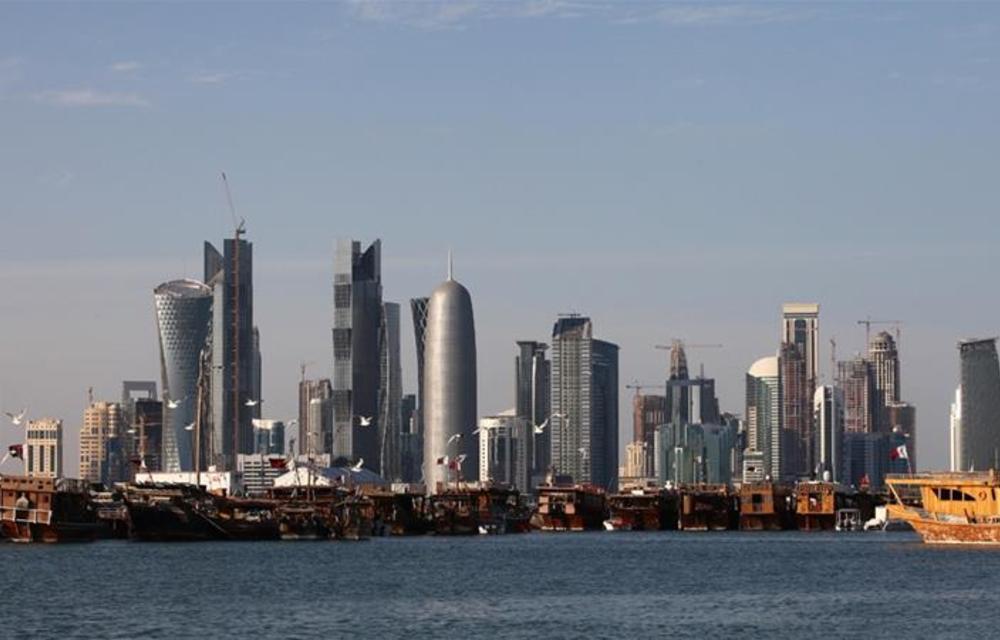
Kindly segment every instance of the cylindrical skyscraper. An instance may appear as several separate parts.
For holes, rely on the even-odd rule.
[[[474,480],[478,477],[477,459],[478,441],[472,432],[476,429],[477,411],[476,346],[472,302],[468,290],[452,278],[449,268],[449,278],[435,289],[428,303],[424,361],[424,476],[428,493],[437,492],[438,484],[457,480],[456,460],[464,454],[461,472],[463,479]]]
[[[168,282],[156,287],[154,294],[159,341],[162,384],[166,401],[163,408],[162,443],[162,464],[165,471],[193,470],[192,446],[194,433],[184,428],[195,420],[200,355],[207,341],[212,315],[212,291],[208,286],[198,281],[185,279]]]

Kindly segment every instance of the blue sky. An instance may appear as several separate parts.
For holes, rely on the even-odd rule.
[[[744,370],[777,347],[782,301],[820,301],[824,370],[831,335],[845,356],[864,346],[859,317],[903,319],[903,395],[917,406],[922,467],[946,465],[947,405],[957,382],[957,339],[997,333],[996,232],[1000,12],[994,4],[677,4],[673,3],[506,2],[2,3],[0,11],[0,404],[65,418],[68,440],[75,443],[88,385],[101,397],[117,397],[120,379],[158,377],[151,289],[168,278],[199,275],[201,241],[219,241],[231,227],[218,172],[225,169],[256,249],[257,316],[265,356],[265,414],[292,417],[299,361],[314,361],[312,375],[329,375],[332,251],[334,238],[383,239],[386,300],[403,301],[429,292],[444,275],[447,249],[455,250],[456,274],[474,294],[480,358],[480,412],[489,414],[512,406],[514,340],[548,337],[557,312],[589,313],[600,337],[621,344],[621,382],[662,380],[665,361],[652,345],[674,337],[725,344],[725,349],[691,353],[718,381],[724,409],[741,412]],[[415,387],[409,322],[403,335],[405,379]],[[628,430],[628,393],[622,388],[622,430]]]

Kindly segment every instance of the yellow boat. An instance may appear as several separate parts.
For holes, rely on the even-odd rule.
[[[888,510],[889,519],[907,521],[922,536],[924,543],[943,544],[977,544],[1000,545],[1000,475],[994,470],[982,472],[944,472],[898,475],[889,475],[886,479],[893,501]]]

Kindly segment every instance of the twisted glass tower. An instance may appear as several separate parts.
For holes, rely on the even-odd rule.
[[[156,287],[154,295],[159,345],[162,386],[166,400],[163,407],[162,448],[162,462],[164,471],[193,470],[192,446],[193,434],[184,427],[194,423],[200,355],[206,344],[212,320],[212,291],[206,284],[193,280],[173,280]]]

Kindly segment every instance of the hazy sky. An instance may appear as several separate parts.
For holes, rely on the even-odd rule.
[[[89,385],[99,398],[118,398],[121,379],[159,379],[152,288],[169,278],[200,276],[202,240],[218,241],[232,229],[218,172],[226,170],[255,250],[256,311],[265,361],[265,416],[294,417],[299,362],[311,360],[310,375],[330,375],[332,249],[335,238],[383,239],[385,299],[402,302],[427,293],[445,276],[447,250],[454,247],[456,276],[473,294],[478,336],[480,413],[512,407],[514,340],[548,339],[557,313],[575,311],[592,316],[598,336],[621,345],[622,430],[630,430],[628,381],[662,382],[667,357],[651,347],[674,336],[726,346],[688,354],[718,381],[723,409],[742,413],[744,373],[754,360],[777,350],[781,302],[799,300],[821,302],[822,366],[827,373],[831,335],[844,357],[864,347],[859,317],[902,319],[903,397],[917,405],[921,467],[946,466],[948,405],[957,382],[957,339],[1000,334],[996,291],[1000,6],[989,4],[675,4],[513,0],[508,2],[59,3],[0,4],[0,405],[65,419],[68,472],[77,469],[76,443]],[[407,313],[403,337],[406,386],[415,390],[412,328]],[[0,443],[18,441],[19,432],[4,425]]]

